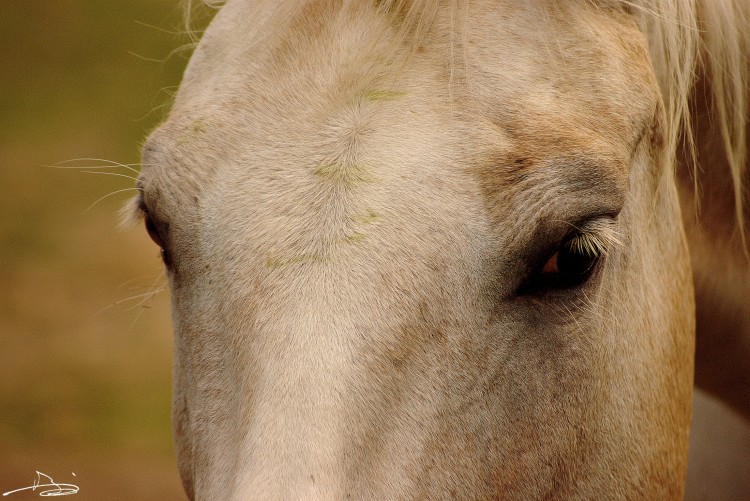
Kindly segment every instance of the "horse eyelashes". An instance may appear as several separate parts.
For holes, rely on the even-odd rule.
[[[622,244],[615,226],[615,221],[609,217],[587,221],[579,226],[575,227],[575,231],[569,234],[557,245],[552,254],[545,258],[542,264],[536,266],[530,277],[526,279],[518,291],[518,295],[526,296],[531,295],[538,295],[558,290],[572,289],[584,285],[593,274],[600,260],[614,247]]]

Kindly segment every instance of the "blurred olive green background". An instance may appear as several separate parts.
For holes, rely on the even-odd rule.
[[[133,192],[135,171],[125,168],[58,169],[45,166],[99,167],[109,162],[71,160],[86,157],[137,165],[142,138],[164,117],[190,51],[190,38],[184,34],[180,0],[1,0],[0,5],[0,309],[0,493],[32,485],[37,470],[81,488],[71,499],[123,500],[184,499],[172,450],[170,419],[171,363],[171,332],[168,290],[157,292],[165,282],[156,247],[141,228],[118,228],[118,210]],[[7,499],[32,499],[39,495],[23,491]],[[89,207],[102,196],[123,190]]]

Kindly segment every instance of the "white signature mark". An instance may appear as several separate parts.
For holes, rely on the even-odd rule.
[[[49,476],[36,470],[37,477],[31,486],[9,491],[2,494],[5,496],[27,490],[35,491],[38,489],[44,489],[39,491],[39,496],[63,496],[77,494],[79,490],[78,486],[71,484],[61,483],[57,483]],[[43,478],[46,483],[42,483]],[[76,476],[74,472],[72,476]]]

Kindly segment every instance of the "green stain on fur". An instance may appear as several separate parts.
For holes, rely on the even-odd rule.
[[[181,132],[176,144],[178,146],[183,146],[187,144],[191,144],[195,139],[208,131],[207,122],[205,118],[198,118],[190,124],[188,128],[182,132]]]
[[[190,128],[191,132],[196,135],[202,134],[207,131],[206,123],[206,119],[200,118],[191,123]]]
[[[365,224],[372,224],[382,219],[381,215],[373,210],[368,208],[365,212],[361,214],[356,214],[349,217],[354,222]]]
[[[407,93],[399,91],[379,90],[372,90],[364,93],[365,99],[369,101],[389,101],[398,99],[404,97]]]
[[[351,164],[337,163],[335,164],[327,164],[317,167],[313,172],[314,175],[321,178],[340,183],[346,186],[355,186],[372,182],[374,179],[372,175],[364,165],[358,164]]]
[[[312,263],[323,263],[327,260],[325,257],[319,254],[303,254],[301,255],[283,259],[270,257],[266,259],[264,263],[266,268],[277,269],[299,264]]]
[[[346,244],[359,244],[363,242],[367,239],[367,234],[360,232],[356,232],[346,236],[343,240]]]

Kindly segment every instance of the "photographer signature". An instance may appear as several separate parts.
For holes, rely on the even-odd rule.
[[[3,493],[2,495],[5,496],[26,490],[37,491],[37,489],[44,489],[39,492],[39,496],[63,496],[77,494],[79,490],[78,486],[72,484],[62,483],[56,483],[50,476],[36,470],[37,477],[31,486],[17,489]],[[74,472],[72,476],[76,476]]]

